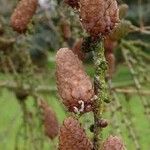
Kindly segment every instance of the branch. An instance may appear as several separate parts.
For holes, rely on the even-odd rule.
[[[118,88],[114,88],[113,90],[118,93],[131,94],[138,94],[138,91],[135,89],[125,89],[127,88],[122,89]],[[141,90],[140,93],[141,95],[148,96],[150,95],[150,90]]]
[[[94,111],[93,109],[94,117],[94,143],[93,141],[94,146],[94,150],[99,150],[100,146],[101,146],[102,138],[102,129],[99,125],[99,121],[102,117],[103,109],[104,104],[102,104],[106,101],[108,101],[108,92],[107,85],[105,81],[106,72],[107,68],[107,65],[105,59],[104,53],[104,49],[102,41],[101,41],[96,44],[96,45],[94,53],[95,54],[94,61],[96,70],[95,73],[95,92],[97,96],[94,103]]]
[[[34,90],[32,86],[31,88],[31,86],[27,84],[23,84],[22,87],[22,89],[30,92],[31,90],[37,93],[48,93],[53,91],[57,91],[57,88],[55,86],[53,87],[42,85],[37,86]],[[0,88],[6,88],[10,90],[14,91],[20,87],[16,82],[12,81],[0,81]]]

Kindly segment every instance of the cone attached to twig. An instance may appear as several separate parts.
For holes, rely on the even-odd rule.
[[[38,1],[36,0],[20,0],[18,4],[11,17],[11,25],[14,30],[20,33],[22,33],[26,31],[27,27],[27,26],[29,23],[36,10],[38,3]]]
[[[59,124],[55,113],[47,103],[46,101],[42,100],[40,100],[40,105],[39,103],[41,110],[42,108],[43,116],[43,120],[44,124],[45,134],[47,136],[51,139],[53,139],[58,135],[59,129]]]
[[[119,11],[118,6],[116,0],[80,0],[80,14],[81,22],[82,24],[85,29],[91,36],[96,37],[103,35],[107,35],[115,26],[117,22],[118,24],[119,18]]]
[[[125,150],[125,147],[122,140],[120,138],[116,136],[109,136],[111,137],[107,137],[109,138],[103,143],[102,150]]]
[[[64,104],[68,109],[69,111],[74,112],[80,112],[85,113],[83,112],[91,111],[92,103],[93,103],[92,99],[94,95],[94,92],[93,85],[89,77],[84,70],[82,63],[79,59],[77,55],[75,55],[72,51],[67,48],[62,48],[57,52],[56,61],[56,71],[57,85],[59,94],[61,97]]]
[[[91,142],[86,135],[85,131],[84,130],[81,126],[77,119],[73,118],[74,117],[70,117],[66,119],[65,120],[60,130],[59,143],[59,150],[92,150],[93,147]]]

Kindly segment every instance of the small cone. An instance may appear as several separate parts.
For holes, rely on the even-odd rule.
[[[105,52],[108,52],[113,53],[113,52],[117,46],[117,41],[113,40],[112,40],[109,36],[104,39],[104,44]]]
[[[94,37],[98,37],[102,35],[106,35],[111,32],[111,30],[115,27],[119,20],[119,11],[116,0],[80,0],[80,14],[81,22],[83,26],[83,27],[90,35]]]
[[[86,134],[84,130],[81,126],[79,122],[75,118],[71,117],[70,117],[66,119],[65,120],[60,130],[59,143],[59,150],[92,150],[93,147],[91,142],[86,135]]]
[[[78,9],[79,7],[79,0],[64,0],[64,2],[70,6],[70,7]]]
[[[103,143],[102,150],[125,150],[125,147],[122,141],[119,137],[115,136],[111,136]]]
[[[61,30],[63,38],[65,39],[63,40],[67,40],[71,38],[71,29],[70,24],[67,20],[63,19],[62,18],[60,25]]]
[[[72,51],[67,48],[62,48],[57,52],[56,61],[56,70],[57,86],[59,94],[61,97],[64,104],[68,109],[69,111],[74,112],[84,112],[91,111],[92,103],[94,101],[90,100],[93,98],[94,94],[93,84],[92,83],[89,77],[84,70],[82,63],[78,58]]]
[[[111,79],[115,71],[115,57],[113,53],[107,52],[105,54],[106,60],[108,64],[108,74]]]
[[[75,52],[73,53],[77,55],[79,59],[83,61],[84,59],[85,61],[86,54],[87,53],[83,52],[82,47],[83,42],[83,38],[82,38],[78,40],[74,45],[72,49],[73,52]]]
[[[55,113],[48,105],[44,100],[40,100],[40,108],[42,109],[43,115],[43,120],[44,124],[45,134],[47,136],[51,139],[54,139],[58,134],[59,128],[59,124]]]
[[[27,26],[29,23],[36,10],[38,3],[38,1],[36,0],[20,0],[18,4],[11,17],[11,25],[14,30],[20,33],[22,33],[26,31],[27,27]]]

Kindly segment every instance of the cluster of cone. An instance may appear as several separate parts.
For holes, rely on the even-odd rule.
[[[64,105],[67,107],[68,111],[76,113],[83,113],[87,112],[92,111],[93,102],[95,94],[93,84],[90,78],[86,73],[82,64],[81,60],[84,59],[84,54],[82,51],[83,38],[74,45],[73,50],[66,48],[62,48],[57,52],[56,61],[56,74],[58,91]],[[91,37],[96,38],[100,36],[105,36],[113,30],[119,20],[118,6],[116,0],[79,0],[65,0],[65,2],[73,8],[79,10],[80,19],[83,27],[90,35]],[[92,150],[93,148],[92,143],[87,136],[83,128],[77,119],[73,117],[67,117],[60,129],[59,144],[59,150]],[[25,32],[30,21],[36,10],[37,4],[37,0],[21,0],[18,4],[14,12],[11,17],[11,25],[15,31],[21,33]],[[46,135],[51,139],[54,139],[58,134],[59,127],[58,125],[58,121],[55,114],[45,101],[41,100],[40,103],[40,107],[43,112],[43,118],[45,130]],[[117,137],[110,136],[104,143],[102,147],[103,150],[108,150],[112,149],[117,150],[124,150],[123,142]],[[110,46],[114,47],[114,43],[110,37],[106,38],[105,47],[107,49],[106,56],[109,62],[110,56],[111,58],[110,64],[112,65],[114,60],[112,55],[112,50],[110,50]],[[69,33],[63,38],[67,39],[70,35],[67,28],[65,23],[65,29],[63,25],[62,26],[63,31]],[[109,56],[107,53],[109,51]]]
[[[93,145],[89,138],[87,136],[83,127],[82,127],[77,119],[73,117],[67,117],[69,118],[65,119],[63,124],[60,130],[59,143],[59,150],[93,150]],[[122,140],[119,137],[115,136],[109,136],[103,143],[100,149],[103,150],[125,150],[125,147]]]
[[[108,1],[100,0],[76,0],[78,1],[72,0],[65,0],[66,3],[72,7],[77,9],[79,10],[80,18],[83,27],[91,36],[96,37],[98,37],[102,35],[106,35],[111,32],[111,30],[115,27],[119,20],[119,16],[117,3],[116,0],[106,0]]]
[[[108,7],[109,9],[106,10],[109,12],[113,11],[115,14],[114,16],[117,16],[113,18],[113,14],[110,14],[110,16],[109,17],[103,16],[104,18],[113,18],[112,20],[116,20],[116,23],[114,23],[113,30],[111,32],[109,30],[110,34],[108,34],[108,32],[107,32],[103,34],[101,30],[104,29],[104,26],[102,27],[102,25],[100,25],[98,26],[97,22],[94,24],[94,20],[96,20],[93,13],[89,9],[86,9],[87,12],[84,12],[85,15],[87,17],[86,15],[89,14],[91,15],[91,17],[93,20],[92,21],[90,21],[90,19],[88,21],[89,24],[91,24],[91,22],[93,22],[94,26],[97,29],[96,34],[94,35],[95,32],[92,31],[93,30],[95,29],[91,27],[89,30],[91,29],[92,34],[90,34],[92,37],[97,37],[99,35],[99,32],[101,33],[101,35],[106,35],[104,39],[104,47],[105,47],[105,57],[108,64],[108,76],[109,78],[112,78],[113,75],[115,71],[115,56],[114,56],[114,50],[115,50],[118,44],[118,42],[122,37],[126,36],[130,32],[133,31],[133,27],[132,24],[129,21],[124,20],[124,18],[127,15],[128,5],[125,4],[122,4],[119,6],[119,11],[117,11],[118,10],[116,2],[113,2],[113,1],[107,1],[107,2],[104,2],[104,1],[101,3],[101,7],[103,3],[107,3],[105,4],[105,7],[106,5],[111,5],[111,7]],[[72,51],[77,55],[78,55],[79,59],[82,60],[82,61],[85,60],[86,57],[87,55],[84,50],[82,49],[83,47],[84,42],[82,38],[81,39],[77,40],[77,42],[74,44],[74,46],[72,47]],[[81,1],[79,0],[64,0],[64,2],[73,8],[76,8],[76,9],[81,10],[82,6],[82,2],[83,4],[86,3],[86,5],[92,6],[90,5],[90,3],[87,2],[87,1]],[[94,4],[97,4],[96,1],[92,1],[92,5],[94,5],[94,8],[95,8],[93,11],[97,8],[97,10],[100,10],[100,7],[99,6],[95,6]],[[83,19],[84,17],[81,17],[81,22],[83,22]],[[117,20],[120,20],[120,22],[119,23],[117,23]],[[80,12],[80,16],[83,16],[81,15],[81,11],[79,11]],[[67,26],[68,27],[68,31],[69,31],[69,26]],[[99,11],[100,13],[102,13],[102,11]],[[118,25],[115,27],[116,24]],[[116,11],[113,11],[115,9]],[[64,33],[67,33],[67,32],[64,32]],[[83,8],[85,8],[85,6]],[[85,29],[86,29],[86,26]]]
[[[85,59],[85,54],[82,50],[83,43],[83,39],[79,39],[73,46],[72,50],[66,48],[62,48],[57,52],[56,59],[56,74],[58,91],[63,103],[68,109],[69,111],[77,113],[84,113],[92,110],[93,98],[95,93],[94,92],[93,85],[90,79],[84,70],[83,65],[81,61]],[[96,0],[92,1],[84,0],[65,0],[65,3],[76,9],[80,9],[80,13],[81,21],[83,26],[92,37],[98,37],[99,35],[103,35],[107,34],[113,29],[115,25],[118,21],[118,9],[116,1],[108,0],[109,1]],[[63,124],[60,130],[59,141],[59,150],[93,150],[93,145],[87,136],[84,129],[80,124],[78,120],[74,117],[69,117],[65,119]],[[117,150],[124,150],[125,148],[123,143],[120,138],[111,136],[103,143],[101,150],[108,150],[112,149]],[[115,61],[114,59],[114,55],[110,56],[113,54],[112,47],[115,47],[116,43],[112,42],[108,37],[105,41],[105,47],[109,55],[106,54],[106,58],[111,57],[111,61]],[[114,62],[110,62],[110,64],[114,64]],[[113,71],[109,71],[111,75]],[[114,66],[111,67],[114,68]]]

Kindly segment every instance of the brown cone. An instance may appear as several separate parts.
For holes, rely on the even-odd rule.
[[[87,53],[83,52],[82,47],[83,42],[83,38],[80,39],[76,42],[75,43],[72,49],[73,52],[75,52],[73,53],[77,55],[79,59],[83,61],[84,59],[85,61],[86,54]]]
[[[77,109],[80,110],[80,112],[84,112],[91,111],[91,106],[93,101],[90,99],[94,97],[94,92],[92,83],[89,77],[85,72],[81,61],[78,58],[72,51],[67,48],[62,48],[57,52],[56,61],[56,70],[57,86],[59,94],[61,97],[63,101],[63,102],[68,109],[69,111],[76,112]],[[84,103],[84,108],[83,106]],[[77,108],[76,110],[75,107]]]
[[[81,126],[79,122],[75,118],[71,117],[67,118],[64,122],[63,125],[60,130],[59,143],[59,150],[92,150],[93,147],[92,144],[86,135],[85,131],[84,130]]]
[[[63,40],[69,40],[67,39],[71,38],[71,29],[70,24],[67,20],[63,19],[62,18],[60,25],[61,30],[63,38],[65,39]]]
[[[81,22],[86,31],[92,36],[95,37],[97,37],[101,35],[107,35],[115,26],[117,22],[118,24],[119,18],[119,13],[117,4],[116,0],[80,0],[80,14]]]
[[[113,53],[113,52],[117,46],[117,41],[113,40],[108,36],[104,39],[104,44],[105,52],[108,52]]]
[[[64,0],[64,2],[70,6],[70,7],[78,9],[79,7],[79,0]]]
[[[26,31],[28,23],[29,23],[36,10],[38,3],[38,1],[36,0],[20,0],[18,4],[11,17],[11,25],[14,30],[20,33],[22,33]]]
[[[115,136],[109,136],[111,137],[107,137],[109,138],[103,143],[102,150],[125,150],[125,147],[122,141],[119,137]]]
[[[55,113],[47,103],[48,102],[43,101],[45,100],[40,100],[40,108],[42,109],[43,115],[44,128],[45,130],[45,135],[49,137],[50,139],[54,139],[58,134],[59,128],[59,124]]]
[[[108,73],[110,78],[112,78],[113,75],[115,71],[115,57],[113,53],[106,52],[105,54],[106,60],[108,64]]]

